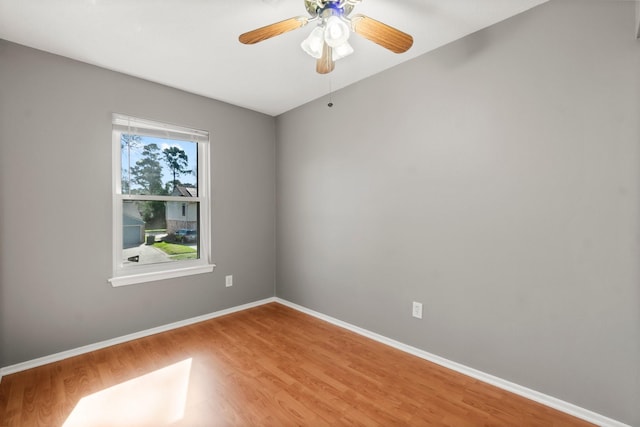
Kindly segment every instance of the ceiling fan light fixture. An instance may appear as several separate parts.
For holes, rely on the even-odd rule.
[[[311,22],[318,24],[300,46],[307,54],[316,59],[316,71],[320,74],[327,74],[334,70],[336,61],[353,53],[354,49],[348,42],[351,32],[355,32],[360,36],[381,46],[395,53],[404,53],[413,45],[413,37],[408,34],[381,22],[361,14],[351,15],[353,9],[362,0],[304,0],[305,8],[310,16],[297,16],[243,33],[238,37],[241,43],[249,45],[261,42],[304,26]]]
[[[308,54],[314,58],[319,59],[322,55],[323,46],[324,42],[324,27],[318,25],[310,34],[301,44],[301,48]]]
[[[334,15],[329,17],[326,21],[324,32],[324,39],[330,47],[335,48],[345,43],[349,39],[350,31],[349,25],[345,22],[338,16]]]

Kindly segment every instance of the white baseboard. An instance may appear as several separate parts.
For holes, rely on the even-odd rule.
[[[0,382],[3,375],[8,375],[115,345],[200,322],[266,304],[276,302],[384,344],[492,385],[600,426],[605,427],[631,427],[625,424],[594,412],[556,398],[441,357],[337,319],[277,297],[269,298],[207,314],[115,338],[9,366],[0,368]]]
[[[9,366],[0,368],[0,382],[3,375],[8,375],[54,362],[104,348],[163,332],[233,313],[277,301],[275,297],[265,299],[226,309],[184,320],[138,332],[92,344],[69,350]]]
[[[430,353],[348,323],[334,318],[280,298],[276,298],[275,301],[289,307],[371,339],[426,360],[513,393],[597,425],[604,427],[631,427],[623,423],[586,409],[570,403],[511,382]]]

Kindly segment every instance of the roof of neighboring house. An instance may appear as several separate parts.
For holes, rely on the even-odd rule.
[[[181,185],[176,185],[172,193],[172,196],[193,197],[197,197],[197,188],[195,187],[188,187]]]
[[[144,220],[131,217],[124,214],[123,217],[123,226],[140,226],[144,227],[146,225],[145,224]]]
[[[145,223],[141,216],[139,210],[138,212],[137,206],[133,203],[123,203],[123,225],[144,225]]]

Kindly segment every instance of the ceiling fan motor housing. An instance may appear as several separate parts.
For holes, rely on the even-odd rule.
[[[330,16],[335,16],[345,17],[349,15],[355,6],[360,0],[305,0],[305,7],[310,15],[313,17],[319,16],[324,19]]]

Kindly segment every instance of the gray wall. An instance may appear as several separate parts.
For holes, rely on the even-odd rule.
[[[278,256],[276,290],[278,296],[444,357],[634,425],[640,425],[640,228],[640,42],[635,39],[633,1],[553,1],[333,94],[333,109],[323,98],[277,117]],[[424,320],[410,318],[412,300],[424,303]]]
[[[275,283],[275,120],[271,117],[0,40],[0,367],[249,302],[273,296]],[[106,281],[111,275],[112,243],[111,220],[111,115],[112,111],[211,131],[213,198],[212,211],[213,261],[218,267],[209,274],[116,288]],[[225,274],[234,274],[234,287],[224,288]]]

